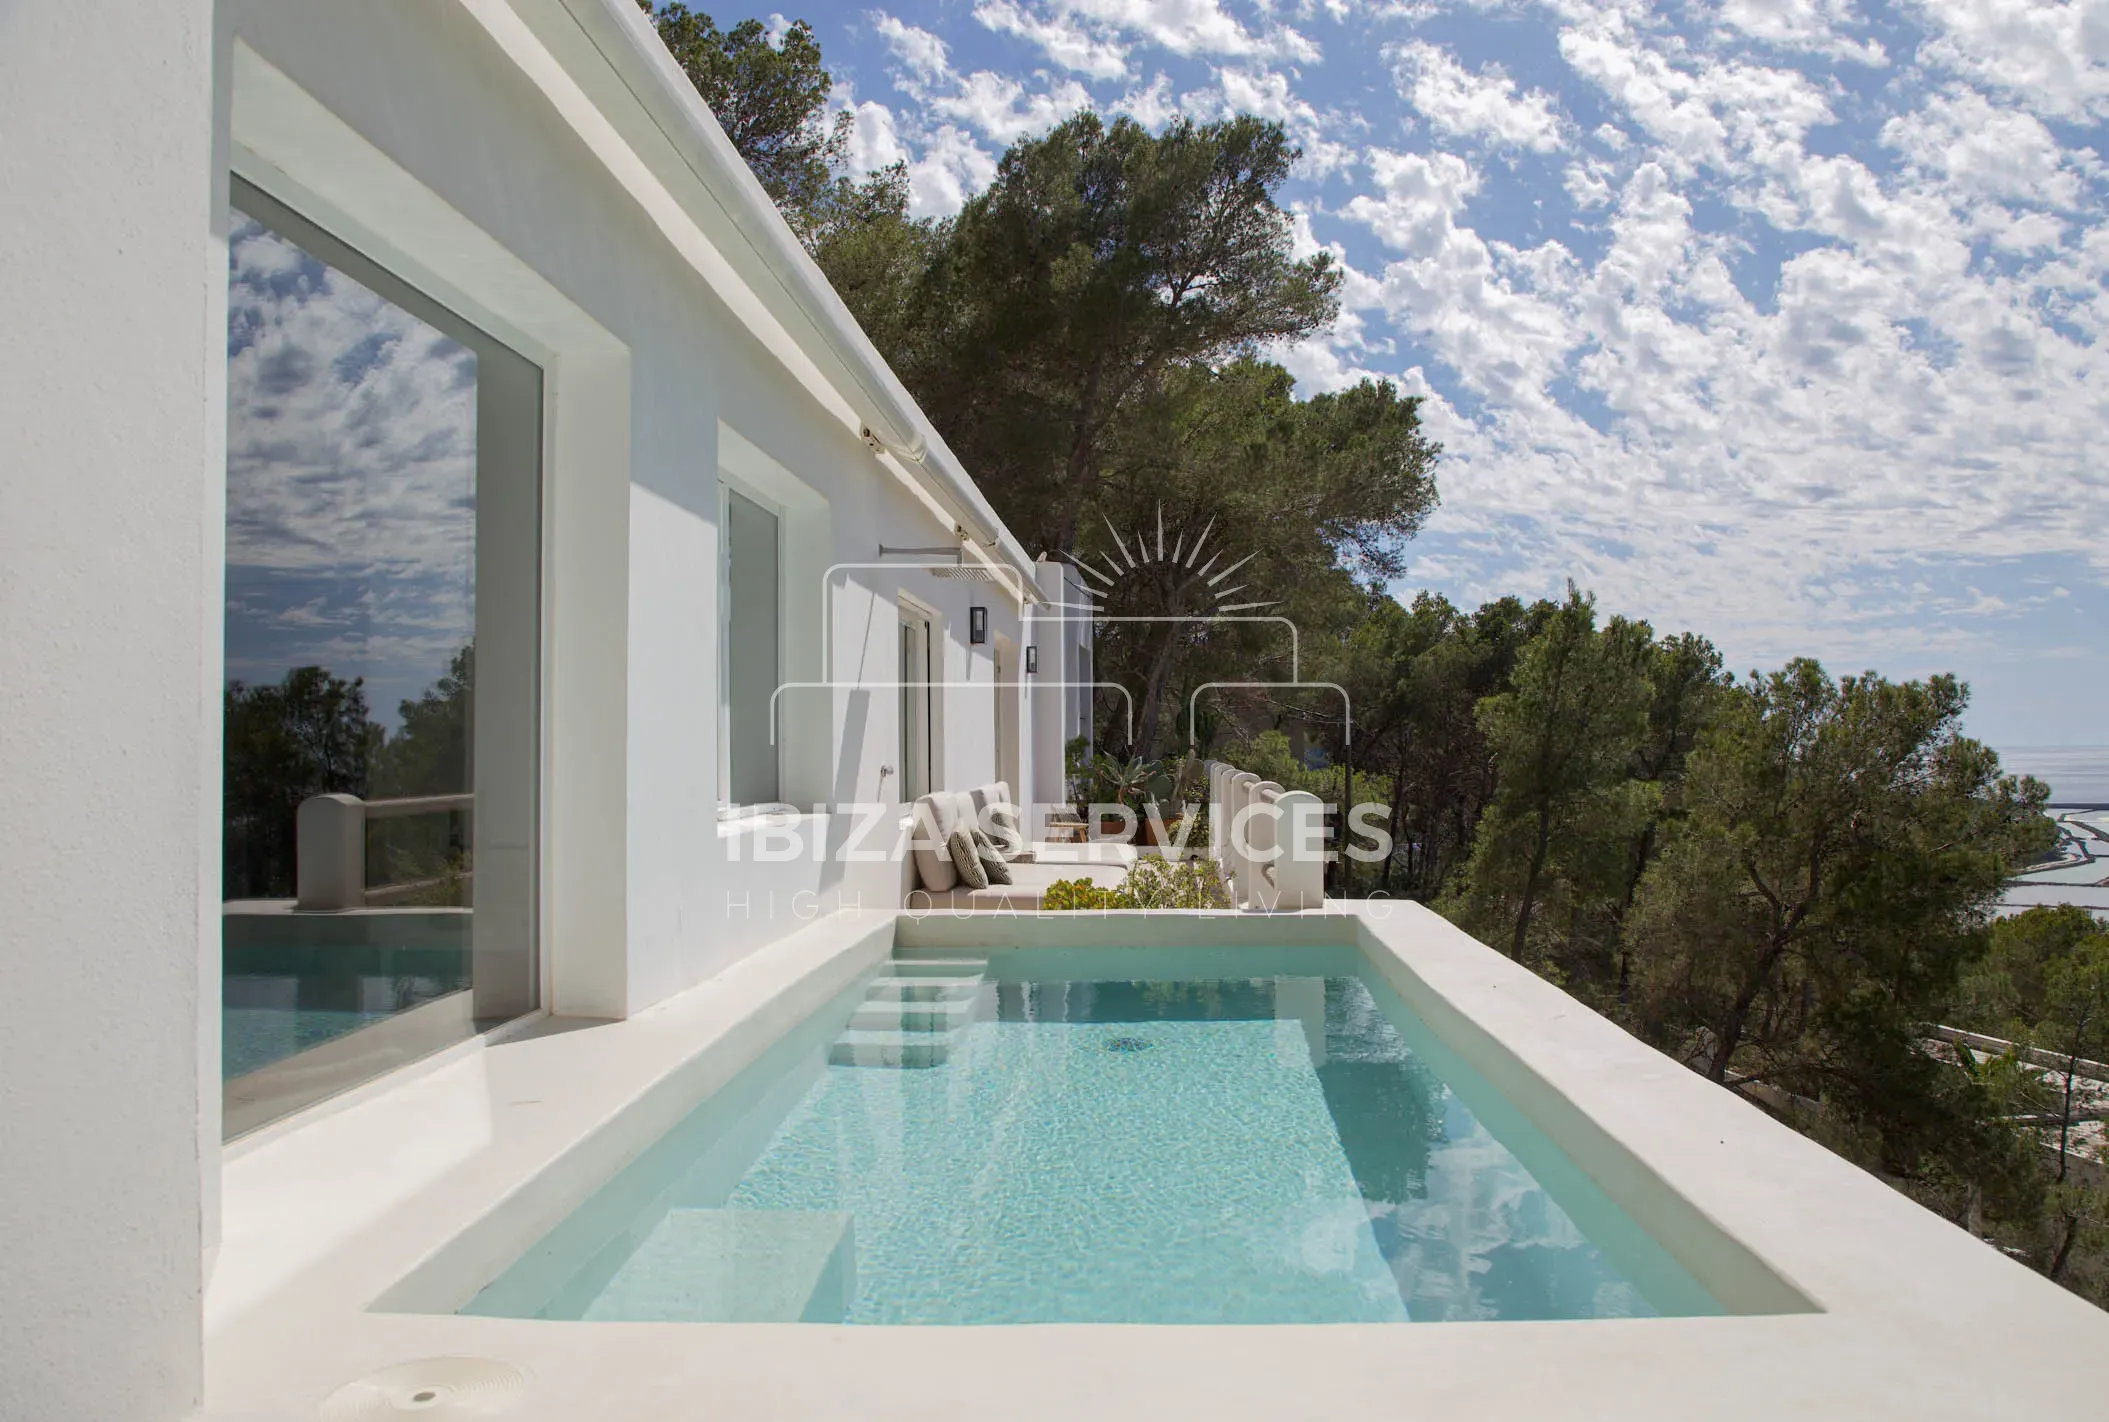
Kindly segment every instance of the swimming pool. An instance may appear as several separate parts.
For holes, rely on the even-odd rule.
[[[1239,1324],[1601,1318],[1722,1313],[1721,1305],[1677,1261],[1345,949],[1310,945],[1278,949],[1029,949],[980,958],[896,958],[785,1038],[610,1180],[479,1293],[462,1312],[545,1319],[950,1324],[1082,1322]]]

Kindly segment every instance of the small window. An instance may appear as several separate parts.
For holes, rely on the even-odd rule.
[[[903,800],[913,800],[930,791],[931,786],[932,742],[931,690],[933,653],[930,622],[918,613],[904,608],[900,628],[900,680],[899,705],[901,788]]]
[[[721,700],[723,723],[720,737],[722,798],[732,807],[775,803],[780,799],[779,750],[772,737],[773,700],[780,683],[780,519],[776,513],[736,491],[726,487],[723,500],[725,610],[722,663],[725,687]]]

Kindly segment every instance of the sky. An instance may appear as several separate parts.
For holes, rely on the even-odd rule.
[[[429,689],[474,633],[476,355],[462,345],[253,220],[238,214],[230,234],[226,676],[250,684],[278,682],[293,666],[320,665],[341,678],[364,677],[370,718],[393,731],[400,725],[399,705]]]
[[[918,213],[944,215],[988,182],[1006,145],[1086,106],[1151,125],[1249,111],[1284,122],[1304,156],[1284,194],[1304,249],[1330,249],[1346,268],[1341,317],[1317,339],[1275,352],[1307,394],[1381,377],[1423,397],[1443,497],[1396,592],[1432,587],[1469,606],[1499,594],[1556,595],[1571,578],[1611,611],[1710,636],[1739,672],[1813,654],[1835,672],[1960,673],[1974,688],[1969,731],[1999,747],[2109,745],[2109,473],[2109,379],[2100,344],[2109,326],[2109,2],[1756,0],[1656,7],[1624,0],[1281,0],[929,0],[892,10],[828,3],[786,13],[813,23],[865,169],[905,160]]]

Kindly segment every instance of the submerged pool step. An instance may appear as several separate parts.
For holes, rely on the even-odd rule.
[[[890,971],[869,983],[865,999],[853,1010],[845,1030],[829,1049],[828,1062],[836,1066],[900,1068],[925,1068],[943,1065],[975,1016],[987,960],[952,957],[915,960],[896,958],[888,964]]]
[[[986,972],[987,958],[963,958],[956,955],[939,957],[900,956],[898,951],[888,965],[896,976],[979,978]]]
[[[975,1009],[975,999],[969,997],[937,1001],[867,1000],[853,1012],[848,1025],[852,1030],[897,1030],[922,1033],[948,1032],[964,1027],[972,1020]]]
[[[893,976],[881,977],[871,982],[866,1001],[935,1002],[974,999],[983,980],[978,976],[933,976]]]
[[[842,1033],[830,1047],[828,1058],[830,1065],[841,1066],[903,1068],[927,1068],[941,1065],[949,1059],[955,1032],[940,1033],[854,1028]]]

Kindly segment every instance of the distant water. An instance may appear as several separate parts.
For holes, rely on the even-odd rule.
[[[2051,786],[2051,803],[2109,805],[2109,746],[2060,747],[1999,747],[2002,767],[2009,772],[2031,775]]]

